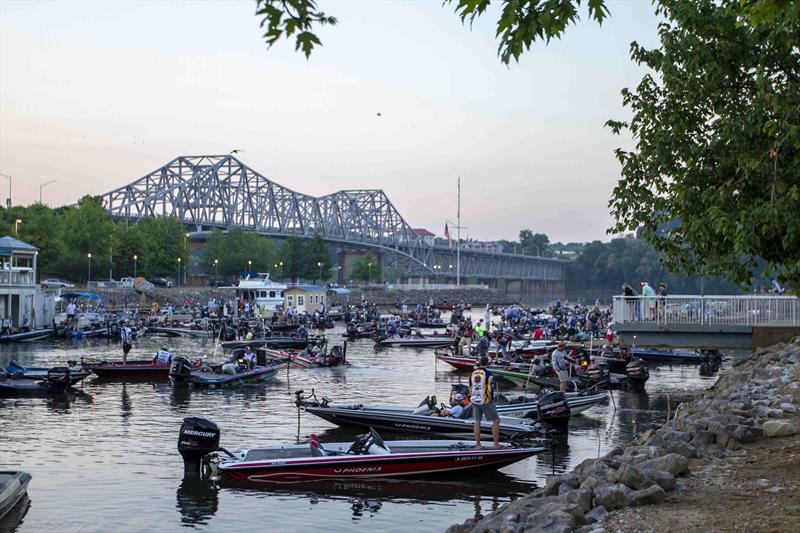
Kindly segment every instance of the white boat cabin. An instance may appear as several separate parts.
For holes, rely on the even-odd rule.
[[[282,306],[284,302],[284,293],[287,288],[286,284],[274,282],[269,278],[269,274],[265,273],[250,273],[239,279],[238,285],[234,288],[237,301],[242,301],[251,306],[251,311],[254,315],[263,316],[270,316],[277,308]]]

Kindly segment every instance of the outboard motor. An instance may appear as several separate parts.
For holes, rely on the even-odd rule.
[[[51,391],[64,391],[71,384],[70,367],[54,367],[49,369],[47,373],[46,388]]]
[[[185,473],[200,473],[203,457],[219,449],[220,433],[219,427],[214,423],[206,419],[197,417],[186,417],[181,425],[178,442],[178,451],[183,457]]]
[[[337,366],[344,363],[344,352],[341,346],[336,346],[332,347],[330,356],[331,360],[331,366]]]
[[[606,365],[594,363],[586,369],[586,378],[594,385],[610,381],[610,372],[608,366]]]
[[[566,433],[569,420],[571,416],[571,412],[565,396],[561,391],[555,391],[546,394],[539,398],[537,404],[537,410],[529,414],[529,417],[537,419],[540,422],[550,425],[560,433]]]
[[[626,366],[625,372],[631,389],[637,391],[643,391],[647,380],[649,379],[649,370],[645,364],[639,359],[630,361]]]
[[[188,358],[181,356],[177,356],[172,359],[169,373],[170,379],[174,384],[187,384],[190,380],[192,369],[192,365]]]

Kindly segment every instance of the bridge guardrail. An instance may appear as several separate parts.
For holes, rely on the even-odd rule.
[[[800,326],[800,298],[789,296],[747,295],[743,296],[711,296],[678,295],[662,297],[631,296],[614,296],[613,307],[614,322],[620,324],[636,323],[662,325],[678,325],[682,324],[705,325],[778,326]]]

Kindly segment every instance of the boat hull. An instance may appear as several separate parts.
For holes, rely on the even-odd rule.
[[[233,480],[255,482],[290,482],[332,479],[351,479],[420,476],[484,468],[501,468],[542,452],[545,448],[512,448],[497,450],[491,449],[425,453],[338,456],[315,458],[289,462],[284,460],[228,465],[220,465],[220,472]]]
[[[8,514],[26,494],[28,485],[31,479],[31,475],[25,472],[11,471],[0,471],[0,521]]]
[[[472,418],[462,419],[409,414],[401,411],[395,412],[369,409],[326,407],[308,407],[307,411],[321,418],[339,426],[372,428],[391,432],[436,435],[468,438],[473,436],[474,422]],[[515,419],[513,423],[501,420],[500,427],[500,434],[502,438],[521,437],[531,437],[540,433],[540,427],[536,424]],[[492,424],[484,420],[481,424],[481,434],[486,435],[491,435]]]
[[[147,361],[133,361],[124,366],[122,363],[103,363],[90,366],[91,370],[99,377],[105,379],[132,380],[166,380],[169,376],[170,365],[155,365]]]

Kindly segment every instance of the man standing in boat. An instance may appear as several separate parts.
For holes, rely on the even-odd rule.
[[[568,363],[574,363],[575,359],[570,356],[566,351],[566,344],[564,341],[560,341],[557,348],[551,355],[551,360],[552,368],[558,376],[560,385],[560,391],[563,393],[567,392],[567,383],[569,379]]]
[[[479,366],[472,374],[470,380],[470,399],[473,406],[474,422],[474,434],[476,442],[476,449],[482,449],[481,438],[481,422],[484,415],[487,421],[492,422],[492,435],[494,448],[499,448],[499,419],[494,399],[494,389],[493,376],[487,367],[489,363],[487,355],[482,355],[480,359]]]
[[[128,354],[132,347],[132,331],[130,327],[123,321],[121,325],[120,332],[120,336],[122,345],[123,353],[123,365],[127,365],[127,360]]]

